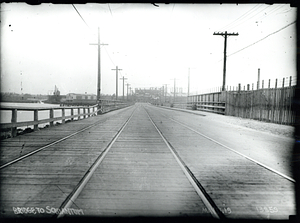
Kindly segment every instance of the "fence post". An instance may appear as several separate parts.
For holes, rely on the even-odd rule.
[[[286,124],[291,124],[293,123],[293,119],[292,104],[292,97],[295,96],[291,93],[293,92],[292,89],[291,85],[292,81],[292,76],[290,76],[289,83],[289,110],[288,119],[288,123]]]
[[[80,108],[78,108],[78,116],[77,120],[80,120]]]
[[[279,120],[281,125],[283,123],[284,115],[284,88],[285,78],[283,78],[282,86],[281,91],[281,96],[280,100],[279,109],[280,113],[279,114]]]
[[[50,109],[50,119],[54,118],[54,109]],[[54,125],[54,121],[50,121],[50,126],[52,127]]]
[[[272,108],[273,106],[272,118],[272,122],[276,123],[275,122],[275,118],[276,106],[276,100],[277,86],[277,78],[275,81],[274,96],[274,102]]]
[[[11,121],[13,124],[17,123],[17,109],[13,109],[12,112],[12,116]],[[17,127],[12,127],[11,130],[12,137],[18,136],[17,135]]]
[[[87,110],[84,106],[84,118],[87,118],[88,117]]]
[[[74,114],[74,111],[72,107],[71,109],[71,116],[75,115]],[[72,122],[74,119],[72,116],[71,118]]]
[[[88,117],[91,117],[90,111],[90,107],[88,107],[88,113],[89,113]]]
[[[34,121],[38,121],[38,111],[36,108],[34,111]],[[35,124],[34,127],[34,131],[38,130],[38,124]]]

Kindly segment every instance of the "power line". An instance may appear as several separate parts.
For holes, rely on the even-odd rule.
[[[78,10],[75,6],[76,5],[72,4],[73,7],[82,20],[89,29],[90,29],[91,33],[93,33],[92,29],[91,29],[82,16]],[[108,56],[111,62],[115,65],[115,64],[111,58],[107,50],[105,49],[107,48],[104,48],[106,53]],[[108,3],[108,5],[109,9],[112,16],[112,12],[110,7]]]
[[[246,22],[247,22],[254,17],[260,13],[264,10],[268,8],[269,7],[271,6],[268,6],[262,9],[251,17],[250,18],[246,18],[248,19],[244,21],[235,25],[230,28],[226,28],[228,29],[232,29],[237,27],[241,25]]]
[[[297,22],[295,21],[291,23],[272,33],[257,41],[237,51],[227,56],[227,57],[231,56],[248,48],[263,40],[267,38],[272,35],[273,35],[286,28],[290,26],[295,23]]]
[[[112,13],[109,3],[108,6],[111,16],[113,16]]]
[[[73,3],[72,5],[73,7],[82,20],[89,29],[91,30],[91,29],[86,22],[77,9],[74,5]]]
[[[285,6],[286,5],[280,5],[276,7],[271,9],[271,10],[267,12],[263,15],[256,20],[264,19],[269,16],[271,15],[279,9]]]
[[[251,15],[252,11],[251,13],[249,12],[255,9],[253,8],[260,7],[260,5],[257,5],[255,6],[244,14],[232,22],[220,29],[220,30],[225,29],[226,29],[236,22],[240,19],[246,16],[249,16],[246,14],[250,13]]]
[[[107,48],[104,48],[106,53],[108,56],[113,65],[116,66],[112,59],[111,58],[107,50],[105,49]]]

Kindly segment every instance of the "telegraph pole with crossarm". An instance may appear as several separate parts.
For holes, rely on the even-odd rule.
[[[126,84],[127,88],[127,102],[128,100],[128,87],[131,85],[128,83]]]
[[[98,47],[98,75],[97,90],[97,101],[98,103],[100,99],[101,89],[101,73],[100,58],[101,54],[100,53],[100,46],[103,45],[109,45],[107,44],[101,44],[100,41],[100,29],[98,26],[98,43],[93,43],[89,45],[97,45]]]
[[[124,100],[124,81],[128,79],[123,76],[123,77],[119,79],[123,80],[123,102]]]
[[[224,56],[223,71],[223,80],[222,91],[225,91],[226,74],[226,56],[227,40],[227,36],[238,36],[238,33],[227,33],[227,31],[224,32],[226,33],[221,33],[217,32],[219,33],[214,32],[213,35],[222,35],[224,38]]]
[[[116,70],[116,100],[118,100],[118,71],[123,69],[119,69],[117,65],[116,68],[117,69],[110,69],[112,70]]]

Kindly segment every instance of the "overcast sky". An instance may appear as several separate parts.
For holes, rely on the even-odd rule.
[[[260,68],[261,79],[273,81],[292,76],[295,83],[296,72],[296,8],[292,8],[287,4],[268,5],[264,4],[227,5],[181,4],[159,4],[159,8],[149,4],[110,4],[60,5],[44,4],[33,6],[22,3],[1,3],[1,92],[8,92],[42,94],[48,94],[57,86],[62,94],[73,93],[96,93],[97,85],[97,46],[89,44],[97,42],[97,30],[100,26],[100,40],[107,46],[101,46],[101,94],[115,94],[116,82],[116,72],[110,69],[120,68],[119,78],[125,75],[126,81],[133,88],[161,87],[167,83],[169,91],[174,85],[174,77],[177,85],[187,93],[189,67],[190,69],[190,90],[192,94],[222,85],[223,65],[224,37],[212,34],[216,32],[238,33],[238,36],[229,36],[227,44],[227,72],[226,85],[233,86],[256,83],[258,70]],[[122,81],[119,79],[119,96],[122,91]]]

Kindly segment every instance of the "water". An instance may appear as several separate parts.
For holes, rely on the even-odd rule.
[[[60,107],[60,105],[54,104],[32,103],[19,103],[1,102],[0,105],[2,107],[11,107],[19,109],[22,108],[56,108]],[[17,122],[32,121],[34,120],[34,112],[32,111],[18,111],[17,114]],[[0,110],[0,123],[10,123],[11,121],[12,115],[12,111],[10,110]],[[46,110],[44,111],[39,111],[38,114],[38,119],[41,120],[50,118],[50,110]],[[61,117],[62,115],[62,111],[60,110],[54,110],[54,117]],[[65,116],[67,116],[71,115],[71,109],[65,109]],[[40,124],[39,127],[43,127],[50,123],[46,123],[44,124]],[[33,126],[24,126],[22,129],[29,127],[33,128]],[[74,115],[77,114],[77,109],[74,109]]]

